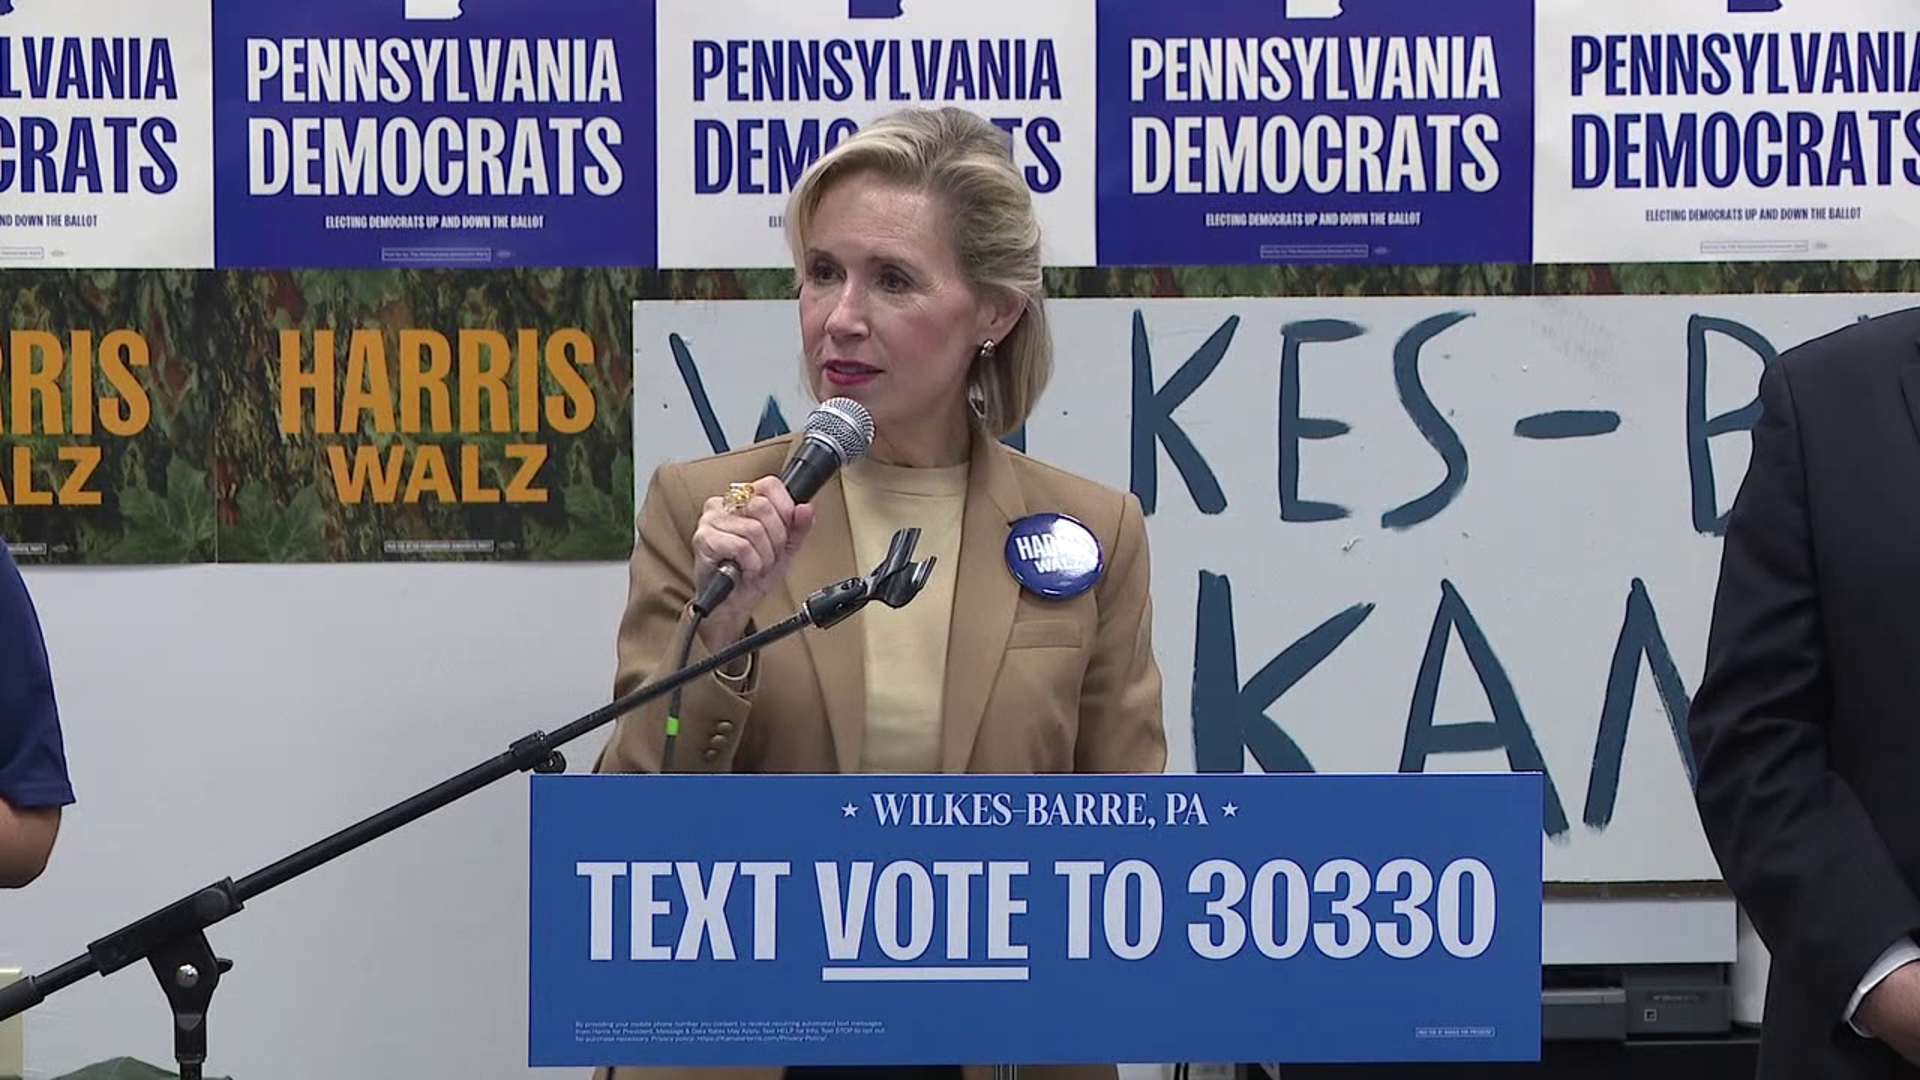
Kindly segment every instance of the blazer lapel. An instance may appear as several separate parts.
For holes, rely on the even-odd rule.
[[[1013,622],[1020,586],[1005,566],[1004,549],[1010,524],[1026,514],[1024,499],[1012,467],[1011,451],[987,435],[976,431],[957,567],[947,660],[942,719],[942,770],[947,773],[965,772]]]
[[[866,704],[862,625],[865,612],[857,612],[845,620],[825,630],[810,627],[800,632],[811,657],[840,773],[855,773],[862,751]],[[836,473],[810,500],[816,512],[815,526],[804,545],[793,556],[784,578],[790,604],[779,616],[790,616],[813,592],[837,581],[866,574],[871,568],[856,568],[850,524],[840,478]]]
[[[1920,342],[1915,343],[1916,352],[1900,366],[1899,379],[1910,418],[1916,430],[1916,434],[1920,436]]]

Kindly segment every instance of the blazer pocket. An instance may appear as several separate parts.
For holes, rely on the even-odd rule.
[[[1068,619],[1034,619],[1016,622],[1011,630],[1007,646],[1009,650],[1015,649],[1055,647],[1060,648],[1079,648],[1084,645],[1085,637],[1083,627],[1079,621]]]

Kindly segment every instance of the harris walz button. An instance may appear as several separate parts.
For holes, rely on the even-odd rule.
[[[1023,588],[1039,596],[1051,599],[1064,599],[1078,595],[1092,586],[1098,579],[1103,567],[1103,554],[1093,532],[1076,519],[1057,513],[1042,513],[1027,516],[1014,523],[1005,546],[1005,555],[1010,571]]]

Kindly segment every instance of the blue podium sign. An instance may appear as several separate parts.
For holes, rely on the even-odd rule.
[[[839,776],[535,775],[531,777],[530,1060],[531,1066],[1235,1061],[1537,1061],[1540,1037],[1542,783],[1536,775]]]

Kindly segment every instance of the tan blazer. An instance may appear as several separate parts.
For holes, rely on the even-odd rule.
[[[1027,457],[982,434],[975,437],[958,563],[933,572],[956,574],[943,714],[944,773],[1161,773],[1166,762],[1161,675],[1153,652],[1148,538],[1137,498]],[[711,674],[685,685],[674,771],[844,773],[857,771],[864,723],[863,618],[886,618],[888,610],[876,604],[829,629],[806,628],[758,652],[747,684],[737,690]],[[797,438],[785,436],[709,458],[660,466],[652,476],[638,518],[628,600],[618,632],[615,696],[629,693],[669,665],[692,592],[692,537],[705,500],[733,482],[779,474]],[[1011,523],[1034,512],[1062,512],[1084,523],[1097,536],[1106,562],[1098,584],[1074,598],[1052,601],[1023,591],[1006,566],[1004,547]],[[817,492],[815,529],[789,563],[784,582],[756,610],[750,631],[788,618],[820,587],[874,569],[855,565],[849,521],[837,475]],[[621,718],[594,768],[601,772],[659,772],[667,703],[664,697]],[[780,1080],[777,1068],[597,1070],[597,1080]],[[1020,1075],[1041,1080],[1112,1080],[1115,1068],[1098,1065],[1024,1067]],[[992,1065],[969,1066],[967,1080],[990,1080]],[[696,640],[690,659],[708,656]]]

